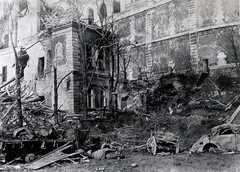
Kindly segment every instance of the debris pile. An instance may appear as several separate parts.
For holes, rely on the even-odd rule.
[[[187,150],[189,150],[192,144],[203,135],[208,133],[212,127],[224,123],[239,102],[240,92],[238,89],[233,90],[231,85],[221,82],[221,78],[214,80],[210,77],[203,75],[200,76],[187,74],[172,74],[164,76],[156,82],[140,80],[130,82],[119,90],[118,95],[122,102],[118,102],[123,110],[115,112],[115,121],[102,118],[101,112],[93,112],[89,113],[89,119],[82,119],[79,121],[72,119],[73,116],[63,111],[58,111],[59,119],[59,123],[55,125],[53,112],[49,107],[45,105],[44,101],[31,90],[30,87],[23,87],[23,96],[25,98],[22,105],[23,109],[23,127],[19,127],[18,122],[19,117],[17,111],[14,94],[14,85],[11,81],[12,86],[5,86],[1,94],[1,107],[2,113],[0,121],[2,140],[7,139],[8,142],[4,143],[5,148],[15,147],[13,150],[18,149],[19,153],[13,155],[13,151],[8,157],[8,163],[20,157],[26,162],[30,162],[28,168],[37,169],[60,160],[74,162],[79,159],[82,162],[87,162],[90,158],[101,159],[106,159],[113,158],[118,159],[124,157],[123,150],[128,146],[132,151],[137,150],[147,150],[154,155],[159,155],[163,156]],[[20,147],[26,147],[28,150]],[[235,87],[238,87],[237,82]],[[29,95],[27,90],[30,90]]]
[[[47,136],[52,134],[53,130],[53,125],[54,123],[52,115],[52,110],[48,107],[44,105],[44,102],[34,102],[30,103],[30,102],[23,105],[23,116],[22,114],[23,126],[24,126],[30,130],[33,135],[37,137],[38,136],[46,137]],[[2,135],[4,136],[8,135],[11,136],[11,135],[19,126],[19,118],[16,106],[16,104],[14,103],[10,105],[3,109],[3,115],[0,120],[2,124],[1,127]],[[45,132],[44,128],[47,129],[48,127],[48,131]]]
[[[145,140],[149,138],[150,132],[150,128],[154,128],[155,131],[167,131],[175,133],[179,136],[180,151],[182,151],[190,149],[192,144],[203,135],[209,133],[210,129],[215,126],[224,123],[230,116],[239,103],[239,98],[240,92],[238,83],[233,79],[226,76],[211,77],[207,74],[195,75],[187,73],[185,74],[172,74],[163,76],[156,82],[152,82],[143,80],[131,81],[120,91],[120,95],[122,95],[122,105],[125,105],[124,109],[126,114],[135,113],[135,122],[139,123],[139,125],[132,125],[132,127],[136,127],[143,131],[148,131],[148,135],[145,135]],[[121,131],[119,136],[128,137],[127,135],[123,135],[123,132]],[[136,137],[140,136],[144,133],[139,133]]]

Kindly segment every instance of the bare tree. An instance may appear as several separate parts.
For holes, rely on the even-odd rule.
[[[141,68],[139,63],[138,60],[138,56],[134,55],[131,54],[130,51],[135,51],[139,54],[140,52],[144,52],[142,53],[145,54],[144,50],[141,48],[135,45],[136,44],[129,43],[125,44],[123,43],[118,47],[119,59],[119,69],[123,74],[123,80],[127,80],[127,74],[129,66],[131,63],[136,65],[139,70]]]
[[[16,46],[13,37],[13,32],[15,24],[16,16],[17,18],[16,13],[13,9],[14,9],[15,2],[13,0],[12,2],[8,4],[7,9],[6,9],[4,14],[1,18],[0,20],[1,24],[0,31],[0,40],[2,40],[2,37],[4,33],[8,32],[9,34],[14,54],[15,60],[15,75],[16,85],[17,91],[16,89],[17,104],[16,109],[17,107],[17,113],[19,121],[19,126],[22,127],[23,125],[22,109],[21,94],[21,84],[20,80],[23,76],[23,71],[24,69],[20,61],[23,54],[21,52],[17,53]]]
[[[228,27],[220,29],[219,30],[216,34],[217,42],[215,46],[214,46],[217,50],[218,51],[224,52],[226,55],[226,59],[227,63],[234,63],[236,67],[236,72],[239,77],[240,71],[240,39],[239,30],[239,26],[228,26]]]

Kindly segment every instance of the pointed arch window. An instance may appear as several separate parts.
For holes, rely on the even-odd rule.
[[[88,24],[90,25],[94,23],[94,12],[92,8],[89,8],[88,11]]]
[[[107,16],[107,8],[105,3],[103,2],[100,7],[100,13],[102,18],[106,18]]]

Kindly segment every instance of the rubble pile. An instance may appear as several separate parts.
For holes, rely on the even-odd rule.
[[[113,119],[102,118],[101,112],[90,113],[91,118],[87,119],[74,120],[70,119],[71,115],[63,111],[58,111],[58,115],[59,123],[55,124],[54,117],[52,109],[45,105],[44,101],[39,97],[30,89],[31,94],[27,91],[30,87],[22,87],[24,100],[22,104],[23,116],[23,127],[19,127],[18,122],[19,118],[16,105],[16,98],[14,95],[14,85],[5,87],[1,93],[0,102],[1,113],[0,120],[1,139],[16,139],[22,141],[26,140],[30,141],[32,147],[36,145],[35,141],[40,141],[37,146],[41,148],[42,158],[34,156],[31,152],[24,152],[25,163],[37,159],[36,163],[30,163],[32,169],[40,169],[39,162],[45,165],[61,160],[68,160],[72,161],[76,158],[86,161],[90,158],[100,159],[113,158],[124,158],[122,153],[125,148],[133,150],[142,149],[146,150],[155,155],[159,155],[163,156],[189,150],[192,144],[203,135],[208,133],[212,127],[216,126],[225,122],[229,117],[232,112],[239,103],[240,92],[238,83],[228,78],[228,83],[224,82],[225,77],[221,77],[213,79],[207,75],[172,74],[164,76],[155,82],[151,81],[139,80],[129,82],[128,84],[124,83],[123,87],[117,91],[121,99],[121,105],[122,109],[111,115],[116,117]],[[44,152],[48,143],[51,147]],[[58,154],[63,154],[64,158],[58,157]],[[57,141],[59,147],[55,147]],[[20,143],[9,143],[14,145]]]
[[[24,126],[30,130],[34,135],[38,135],[41,134],[41,127],[49,128],[53,127],[54,121],[53,123],[54,120],[52,116],[53,111],[42,103],[44,102],[35,102],[31,103],[27,103],[23,105],[23,116],[22,114],[23,122],[23,126]],[[6,136],[7,135],[11,136],[14,130],[18,128],[19,126],[19,118],[16,106],[16,103],[12,103],[11,105],[6,106],[6,108],[2,110],[4,115],[2,115],[0,120],[2,124],[1,127],[2,134]]]
[[[194,75],[186,73],[188,74],[173,74],[162,76],[158,81],[154,83],[142,80],[129,83],[121,92],[125,99],[127,94],[126,106],[124,107],[126,113],[130,114],[130,112],[135,113],[135,124],[137,120],[138,122],[137,128],[143,131],[148,131],[148,135],[145,135],[145,140],[150,136],[150,128],[156,131],[167,131],[175,133],[179,135],[180,150],[182,151],[190,149],[192,144],[203,135],[208,133],[212,127],[222,124],[229,118],[233,111],[238,105],[240,103],[239,99],[240,91],[238,82],[234,79],[225,76],[213,77],[208,76],[208,74]],[[138,137],[144,134],[143,133],[139,133]]]

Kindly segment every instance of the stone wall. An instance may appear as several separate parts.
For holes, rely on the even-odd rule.
[[[192,70],[197,73],[202,71],[202,59],[208,59],[210,65],[219,65],[218,58],[219,53],[222,53],[217,46],[221,41],[221,33],[225,32],[225,27],[231,27],[239,23],[239,0],[217,0],[213,2],[208,0],[181,0],[177,1],[169,0],[162,0],[153,2],[145,1],[131,6],[130,2],[122,12],[115,14],[117,26],[116,28],[119,32],[123,43],[131,43],[143,48],[146,61],[141,64],[137,64],[144,70],[150,73],[159,73],[166,72],[169,65],[173,65],[176,71],[181,71]],[[131,76],[133,74],[138,70],[136,64],[131,64],[129,70],[129,79],[136,79],[135,75]],[[227,55],[227,51],[223,53]]]

